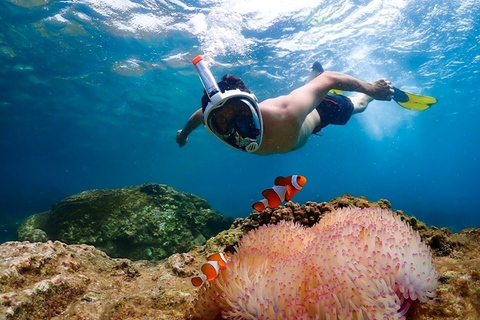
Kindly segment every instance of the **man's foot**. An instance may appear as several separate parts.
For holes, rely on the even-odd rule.
[[[313,63],[312,70],[319,72],[319,74],[323,73],[324,71],[324,70],[321,64],[317,61]]]
[[[309,78],[307,82],[309,82],[324,72],[324,70],[321,64],[317,61],[313,64],[312,69],[312,70],[310,74]]]

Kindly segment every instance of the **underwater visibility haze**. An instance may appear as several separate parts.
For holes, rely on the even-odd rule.
[[[244,217],[251,213],[251,204],[262,198],[261,191],[272,186],[275,177],[302,174],[309,181],[293,201],[301,203],[311,201],[322,202],[347,193],[374,201],[384,198],[391,202],[393,209],[400,209],[428,223],[457,230],[468,227],[480,227],[480,173],[479,164],[480,2],[472,0],[425,1],[405,0],[275,1],[86,0],[64,1],[40,0],[5,0],[0,3],[0,242],[16,239],[16,228],[27,216],[50,209],[51,205],[70,195],[89,189],[114,188],[151,182],[163,183],[182,191],[199,195],[225,216]],[[311,138],[302,149],[290,153],[268,156],[250,155],[227,147],[201,127],[191,134],[187,144],[179,149],[174,136],[200,104],[203,89],[191,61],[198,54],[204,55],[217,79],[226,73],[239,75],[260,100],[286,94],[306,82],[313,62],[320,61],[327,70],[344,72],[369,82],[384,77],[406,91],[437,97],[438,103],[423,113],[407,110],[392,102],[373,101],[364,113],[356,115],[344,126],[329,126]]]

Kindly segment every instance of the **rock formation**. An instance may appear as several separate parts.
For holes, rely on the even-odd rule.
[[[57,204],[49,211],[33,215],[24,222],[18,231],[19,239],[23,241],[43,242],[49,240],[56,240],[69,244],[90,244],[102,250],[112,257],[128,258],[132,260],[149,259],[163,259],[174,253],[188,251],[195,245],[203,245],[207,239],[228,228],[234,219],[226,219],[219,213],[211,209],[209,204],[203,199],[195,195],[183,193],[165,185],[149,183],[140,186],[99,190],[90,190],[69,197]]]

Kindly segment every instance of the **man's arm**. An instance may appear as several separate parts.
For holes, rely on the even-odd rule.
[[[186,143],[188,139],[189,134],[199,126],[203,123],[203,113],[201,108],[200,108],[192,114],[185,125],[186,126],[182,129],[177,131],[176,138],[176,142],[180,145],[178,146],[183,147]]]

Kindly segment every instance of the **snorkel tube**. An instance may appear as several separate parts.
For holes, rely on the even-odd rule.
[[[211,100],[214,95],[220,91],[220,90],[214,77],[206,63],[201,55],[197,55],[192,61],[194,66],[197,71],[208,96]]]

